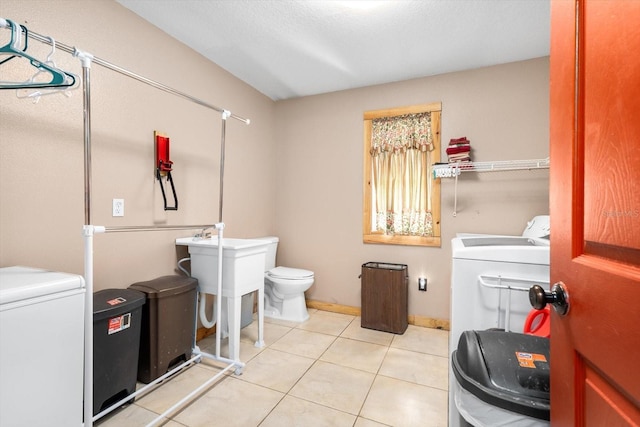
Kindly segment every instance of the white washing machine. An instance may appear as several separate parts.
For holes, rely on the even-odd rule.
[[[0,426],[25,427],[83,427],[84,314],[85,282],[81,276],[24,267],[0,267]]]
[[[549,289],[550,265],[549,226],[548,217],[535,217],[527,226],[522,236],[505,236],[462,234],[452,240],[451,317],[450,322],[449,357],[456,348],[462,332],[466,330],[481,330],[496,328],[522,333],[526,317],[531,309],[528,297],[528,290],[534,283]],[[449,371],[449,426],[460,426],[459,415],[454,402],[454,384],[456,380],[450,366]]]

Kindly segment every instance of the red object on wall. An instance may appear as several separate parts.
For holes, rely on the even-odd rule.
[[[155,131],[154,130],[155,150],[155,174],[160,186],[163,198],[164,210],[178,210],[178,201],[173,180],[171,174],[173,162],[170,159],[170,138]],[[175,205],[172,207],[167,205],[167,201],[164,186],[162,182],[163,176],[170,183]]]
[[[155,134],[156,144],[156,168],[158,168],[160,172],[168,172],[172,170],[172,165],[173,163],[170,159],[170,138],[157,133]]]

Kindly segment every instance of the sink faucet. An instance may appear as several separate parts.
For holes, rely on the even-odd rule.
[[[193,240],[198,240],[205,239],[211,237],[211,232],[207,232],[208,228],[203,228],[201,232],[195,234],[193,238]]]

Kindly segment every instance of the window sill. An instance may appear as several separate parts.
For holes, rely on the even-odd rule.
[[[431,237],[409,236],[386,235],[380,234],[371,234],[367,235],[363,235],[363,243],[380,244],[404,245],[415,246],[441,247],[441,237]]]

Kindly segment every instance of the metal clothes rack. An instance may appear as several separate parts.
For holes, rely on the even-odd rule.
[[[80,59],[82,67],[84,148],[84,200],[85,222],[83,228],[84,250],[85,306],[84,367],[84,427],[91,427],[94,422],[140,394],[147,392],[168,377],[205,358],[229,364],[225,368],[156,418],[148,426],[154,426],[198,394],[228,371],[234,368],[237,375],[245,365],[237,360],[231,360],[220,356],[220,327],[216,333],[216,355],[201,352],[197,346],[194,333],[193,344],[195,356],[128,396],[99,413],[93,416],[93,256],[93,239],[95,234],[114,232],[141,232],[146,231],[212,229],[216,230],[219,238],[223,238],[224,223],[222,222],[223,198],[224,159],[226,128],[226,122],[229,117],[249,125],[250,120],[234,114],[229,111],[132,72],[66,44],[55,42],[55,47]],[[212,110],[221,113],[222,122],[221,143],[219,218],[218,223],[199,225],[131,226],[108,227],[93,225],[91,218],[91,135],[91,121],[90,70],[93,63],[109,69],[163,91],[185,99]],[[27,37],[52,46],[52,39],[27,29],[21,25],[21,29]],[[222,295],[222,245],[218,245],[218,295]],[[221,324],[221,298],[216,298],[217,324]],[[0,17],[0,28],[7,28],[11,25],[16,25]],[[197,327],[197,316],[194,312],[194,321]]]
[[[454,207],[453,216],[457,216],[457,192],[458,178],[462,172],[488,172],[511,171],[550,169],[550,160],[548,156],[546,159],[518,160],[483,162],[461,162],[441,164],[437,164],[432,166],[433,179],[446,178],[455,178],[454,191]]]
[[[497,328],[501,326],[500,317],[501,319],[501,311],[502,291],[507,290],[507,299],[505,307],[504,326],[505,331],[509,332],[511,329],[510,325],[511,311],[511,292],[514,291],[528,293],[532,284],[544,284],[549,285],[549,282],[530,280],[532,279],[512,277],[497,275],[480,275],[478,278],[478,282],[481,286],[498,290],[497,319],[496,324]],[[510,283],[521,283],[527,285],[527,287],[521,286],[514,286]]]

